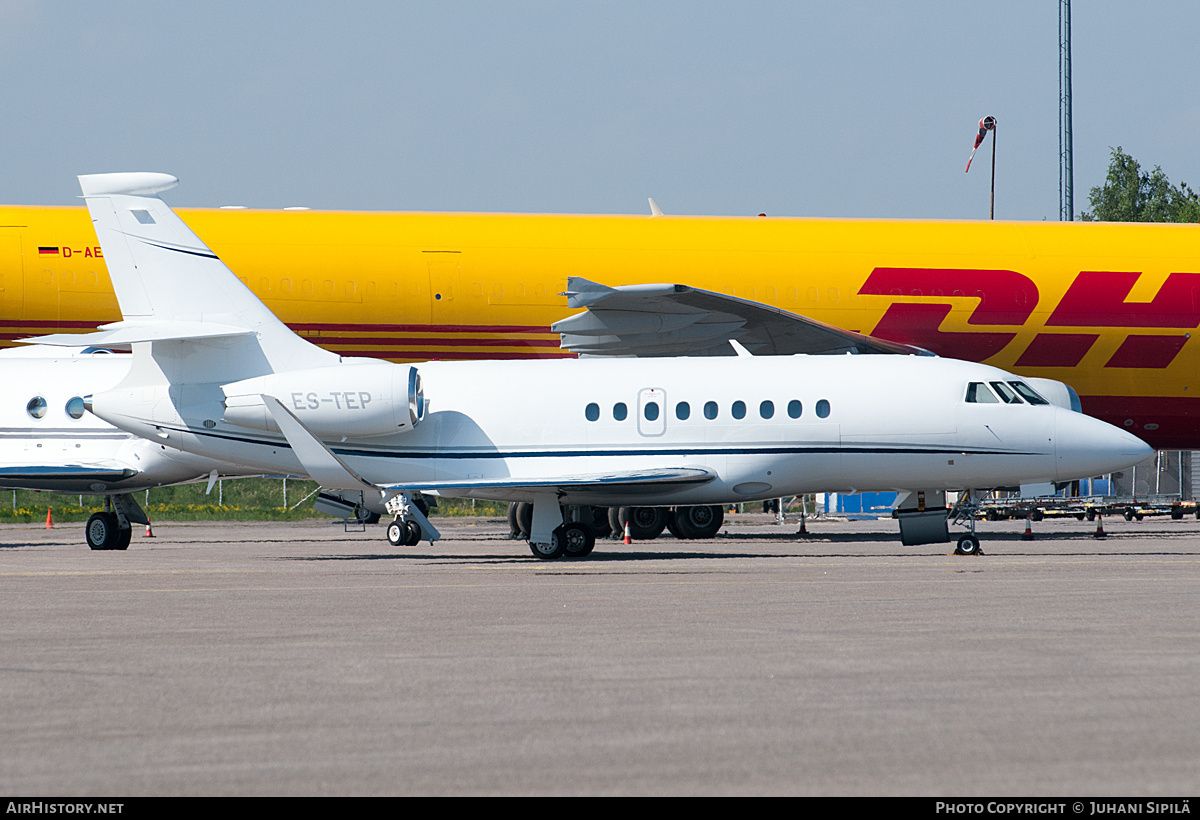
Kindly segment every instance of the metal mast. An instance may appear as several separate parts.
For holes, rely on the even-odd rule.
[[[1060,74],[1060,221],[1073,221],[1074,216],[1073,205],[1072,129],[1071,74],[1071,0],[1060,0],[1059,18]]]

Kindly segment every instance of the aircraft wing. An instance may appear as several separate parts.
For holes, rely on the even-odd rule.
[[[0,466],[0,487],[20,489],[38,489],[76,492],[84,490],[91,484],[97,482],[112,484],[137,475],[137,471],[126,466],[117,464],[99,465],[63,464],[59,465],[37,464]]]
[[[561,348],[585,356],[663,357],[670,356],[728,356],[736,354],[729,342],[735,340],[754,355],[875,353],[932,355],[925,350],[837,328],[802,316],[743,299],[678,284],[657,284],[610,287],[578,277],[568,278],[568,307],[587,309],[553,324],[550,329],[561,334]]]
[[[515,491],[528,490],[532,491],[565,490],[585,491],[616,487],[631,492],[642,486],[653,485],[661,489],[664,485],[685,485],[709,482],[715,477],[710,470],[697,468],[678,468],[629,471],[625,472],[539,478],[529,477],[519,477],[488,479],[472,479],[414,484],[397,484],[384,486],[389,491],[417,491],[447,493],[455,491],[465,492],[500,489]]]

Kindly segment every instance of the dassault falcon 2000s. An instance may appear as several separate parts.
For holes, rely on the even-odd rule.
[[[211,208],[180,210],[183,219],[291,329],[334,353],[398,361],[558,358],[606,353],[598,338],[568,339],[565,351],[550,326],[566,314],[568,277],[576,276],[617,287],[673,282],[731,297],[709,320],[675,328],[675,355],[732,355],[731,337],[757,356],[815,352],[786,333],[786,320],[765,328],[755,318],[774,310],[1018,374],[1067,382],[1080,393],[1083,412],[1129,430],[1159,449],[1200,449],[1200,341],[1190,340],[1200,326],[1200,225],[1191,224],[856,219],[702,216],[389,212]],[[102,252],[85,208],[0,206],[0,346],[25,336],[90,329],[120,317]],[[656,316],[614,327],[625,341],[656,328]],[[663,345],[621,355],[665,355]]]
[[[137,173],[82,176],[80,181],[124,318],[92,334],[55,335],[33,340],[49,344],[132,346],[134,364],[122,383],[84,399],[91,412],[117,427],[189,452],[263,472],[305,474],[329,488],[363,491],[393,500],[397,525],[433,541],[438,533],[409,501],[413,492],[533,502],[530,547],[539,558],[587,555],[595,544],[590,529],[577,520],[579,505],[705,505],[841,488],[882,490],[902,488],[932,493],[1040,481],[1066,481],[1121,469],[1147,457],[1150,447],[1125,431],[1048,402],[1019,378],[990,366],[926,356],[813,356],[690,358],[395,363],[339,357],[297,336],[272,314],[156,195],[178,184],[169,175]],[[969,534],[965,552],[978,547]]]

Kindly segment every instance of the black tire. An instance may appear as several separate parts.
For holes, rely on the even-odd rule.
[[[545,560],[551,560],[559,558],[565,553],[564,540],[560,534],[563,528],[561,527],[553,531],[550,543],[542,545],[536,544],[530,539],[529,544],[532,553],[535,557]]]
[[[564,555],[569,558],[580,558],[585,557],[591,553],[595,545],[595,536],[592,530],[587,524],[573,522],[564,525],[557,530],[559,541],[563,545]]]
[[[607,514],[608,521],[613,537],[617,539],[622,539],[624,532],[624,525],[620,518],[620,510],[629,508],[608,507]]]
[[[675,527],[681,537],[689,539],[707,539],[715,536],[723,524],[724,512],[722,507],[716,505],[706,506],[679,507],[674,510],[673,516]]]
[[[1171,511],[1170,516],[1172,520],[1182,520],[1184,513],[1183,509],[1180,507],[1172,507]]]
[[[630,507],[621,509],[622,517],[626,517],[629,522],[632,540],[652,540],[662,533],[666,526],[667,516],[665,509],[658,507]]]
[[[975,555],[979,553],[980,547],[980,543],[977,536],[968,533],[959,539],[955,553],[959,555]]]
[[[413,521],[406,521],[404,524],[405,531],[404,546],[415,546],[419,544],[421,539],[422,533],[420,525]]]
[[[1036,522],[1044,520],[1044,512],[1039,509],[1033,509],[1030,513],[1030,517],[1032,521]]]
[[[354,516],[356,521],[363,524],[373,525],[378,523],[381,515],[357,504],[354,511]]]
[[[386,536],[389,543],[395,547],[403,546],[407,534],[407,530],[403,521],[396,519],[388,524],[386,531]]]
[[[120,528],[118,525],[118,533],[116,543],[110,548],[114,550],[127,550],[132,538],[132,528]]]
[[[591,528],[595,539],[603,539],[608,537],[614,532],[609,521],[609,509],[605,507],[586,507],[585,510],[590,513]]]
[[[515,539],[521,536],[521,533],[517,517],[518,502],[509,502],[507,514],[507,519],[510,530],[509,537]]]
[[[522,539],[529,539],[532,527],[533,509],[533,504],[529,502],[519,502],[517,506],[516,516],[519,530],[519,534]]]
[[[116,514],[109,512],[97,512],[90,517],[85,527],[85,537],[90,549],[95,550],[110,550],[115,549],[120,537],[118,520]]]
[[[676,511],[673,509],[668,512],[666,524],[666,528],[675,539],[685,540],[687,537],[679,527],[677,522]]]
[[[1133,508],[1126,508],[1123,513],[1123,515],[1126,521],[1132,521],[1135,514]]]
[[[1094,509],[1088,509],[1085,514],[1088,521],[1094,521],[1096,517],[1096,513]]]

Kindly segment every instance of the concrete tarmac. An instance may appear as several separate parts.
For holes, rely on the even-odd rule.
[[[1097,541],[1088,522],[1037,522],[1033,542],[1019,539],[1025,522],[980,523],[985,556],[955,557],[949,545],[902,547],[893,521],[809,523],[807,538],[760,515],[734,516],[717,540],[684,543],[668,536],[628,547],[601,541],[591,559],[539,561],[495,519],[436,520],[446,538],[433,547],[391,548],[379,527],[347,535],[337,523],[161,524],[123,553],[87,551],[80,526],[0,526],[0,790],[9,795],[738,795],[742,794],[1164,796],[1200,793],[1200,521],[1105,521],[1108,538]]]

